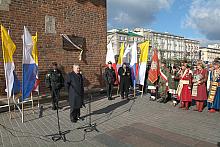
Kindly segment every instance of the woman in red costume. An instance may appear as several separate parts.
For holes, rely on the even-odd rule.
[[[196,109],[193,110],[196,111],[202,112],[204,104],[204,101],[207,100],[207,94],[206,83],[208,78],[207,71],[207,70],[203,68],[203,62],[200,60],[198,60],[197,63],[197,69],[194,71],[193,76],[193,81],[192,96],[192,100],[193,98],[196,102]]]
[[[179,75],[180,77],[179,86],[178,84],[177,92],[178,96],[177,97],[179,101],[180,99],[180,104],[181,104],[180,108],[185,108],[187,111],[189,108],[189,102],[190,104],[192,100],[191,97],[191,93],[192,79],[192,75],[189,68],[187,68],[187,62],[184,62],[182,65]]]

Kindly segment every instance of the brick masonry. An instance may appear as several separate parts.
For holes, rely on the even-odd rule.
[[[71,71],[71,65],[76,63],[81,65],[82,71],[86,78],[85,82],[86,86],[95,87],[99,87],[103,84],[101,79],[102,75],[103,64],[105,60],[106,48],[106,37],[107,27],[106,4],[106,0],[67,0],[63,1],[59,0],[13,0],[9,1],[1,0],[0,19],[0,24],[2,24],[8,29],[10,29],[11,36],[17,47],[17,49],[14,55],[14,60],[18,77],[21,79],[22,73],[22,41],[21,36],[23,33],[23,26],[26,25],[32,35],[38,32],[39,66],[39,77],[41,81],[44,81],[44,76],[48,69],[52,61],[56,61],[63,68],[65,73]],[[86,43],[82,61],[78,61],[78,57],[81,52],[77,50],[69,51],[63,50],[63,42],[60,34],[74,35],[86,38]],[[5,88],[4,72],[3,67],[2,50],[0,53],[0,95],[5,94],[4,90]],[[44,82],[41,83],[41,91],[44,91]],[[8,8],[3,9],[6,4]]]

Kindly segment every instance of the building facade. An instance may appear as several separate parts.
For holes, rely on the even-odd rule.
[[[113,30],[109,30],[107,33],[107,43],[110,43],[110,40],[113,46],[113,49],[116,56],[119,55],[119,50],[121,46],[122,42],[123,43],[125,44],[125,48],[128,45],[132,45],[135,40],[138,44],[139,43],[144,41],[144,37],[141,35],[137,34],[133,32],[131,32],[127,29],[122,30],[114,29]]]
[[[208,47],[200,47],[199,52],[200,50],[200,59],[207,63],[211,63],[213,62],[215,58],[219,58],[220,56],[220,46],[219,44],[215,44],[213,45],[208,45]]]
[[[107,35],[107,27],[106,0],[67,0],[63,1],[61,0],[57,1],[51,0],[0,0],[0,22],[5,28],[10,30],[11,37],[17,47],[17,48],[14,54],[14,60],[18,77],[21,81],[22,71],[22,41],[21,36],[25,25],[33,36],[38,31],[39,65],[39,78],[41,82],[40,87],[40,92],[44,91],[45,87],[44,83],[45,75],[50,67],[51,62],[56,61],[65,73],[71,72],[73,64],[80,64],[83,74],[85,77],[85,86],[98,87],[102,85],[102,74],[100,69],[105,62]],[[84,40],[82,46],[83,50],[82,60],[80,61],[78,57],[80,53],[78,49],[67,48],[71,46],[65,45],[65,40],[60,34],[65,34],[71,36],[80,38]],[[2,52],[0,50],[0,95],[5,94],[5,81]],[[1,47],[1,40],[0,45]]]
[[[199,59],[199,41],[190,39],[187,39],[181,36],[176,35],[168,33],[168,32],[163,33],[150,30],[149,29],[147,30],[143,28],[135,28],[133,31],[138,34],[142,35],[144,38],[144,40],[149,40],[152,47],[153,48],[157,48],[159,52],[159,58],[162,59],[162,58],[167,60],[171,62],[177,60],[181,60],[185,59],[190,60],[190,61]]]
[[[199,50],[198,52],[199,46],[199,41],[195,40],[187,39],[181,36],[174,35],[169,33],[164,33],[156,32],[151,30],[147,30],[143,28],[135,28],[129,32],[128,30],[128,29],[123,30],[119,30],[115,29],[110,31],[108,31],[108,37],[107,41],[112,40],[114,51],[117,56],[119,53],[120,44],[123,42],[132,44],[134,40],[140,43],[146,40],[149,40],[150,42],[149,60],[151,59],[153,51],[151,48],[157,48],[159,52],[159,58],[161,59],[165,59],[171,63],[176,61],[174,60],[181,60],[186,59],[190,60],[190,61],[199,59]],[[130,32],[131,35],[131,33],[135,34],[135,36],[129,35]]]

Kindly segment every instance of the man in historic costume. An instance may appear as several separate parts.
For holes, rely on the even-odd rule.
[[[220,62],[219,60],[215,60],[214,63],[214,69],[211,74],[212,74],[211,82],[211,86],[208,99],[208,106],[209,112],[214,112],[219,111],[220,107]]]
[[[189,103],[192,101],[191,96],[192,77],[192,74],[191,74],[189,69],[187,67],[187,63],[186,61],[182,64],[181,69],[182,70],[178,73],[180,73],[179,78],[180,79],[179,84],[177,90],[177,97],[180,102],[181,105],[180,108],[185,108],[187,111],[189,108]]]
[[[121,98],[124,99],[124,95],[125,93],[125,98],[128,99],[129,87],[130,89],[131,83],[131,71],[129,67],[127,67],[126,63],[123,63],[122,68],[121,66],[118,70],[118,74],[120,77],[120,86]]]
[[[48,74],[46,76],[45,81],[46,87],[50,88],[52,99],[52,109],[54,110],[58,109],[58,103],[60,96],[60,91],[61,89],[64,85],[64,79],[60,70],[59,70],[56,62],[54,62],[52,63],[53,69],[49,70]]]
[[[209,94],[211,86],[212,74],[213,70],[213,66],[211,63],[208,67],[208,73],[207,86],[207,91]]]
[[[178,71],[177,67],[174,65],[171,72],[171,78],[167,81],[169,82],[168,86],[169,84],[169,92],[171,95],[171,97],[173,101],[173,105],[176,106],[177,104],[177,100],[176,102],[177,97],[177,93],[176,92],[178,85],[179,82]]]
[[[198,60],[197,63],[197,68],[194,72],[193,75],[193,79],[192,83],[193,81],[192,96],[192,100],[193,98],[196,102],[196,108],[193,110],[196,111],[202,112],[204,105],[204,101],[207,100],[207,93],[206,84],[208,76],[208,73],[206,69],[204,68],[202,60]]]
[[[106,68],[104,74],[104,78],[106,85],[107,94],[108,100],[112,100],[113,99],[112,96],[112,92],[114,84],[116,80],[116,75],[115,71],[112,66],[112,62],[110,60],[108,63],[108,67]]]
[[[169,99],[168,94],[169,93],[168,80],[171,78],[170,75],[169,69],[166,66],[166,61],[164,60],[162,60],[160,65],[159,78],[158,88],[159,96],[161,99],[160,98],[159,102],[164,103],[166,103],[168,100]]]
[[[82,108],[82,106],[85,106],[84,101],[84,89],[83,78],[81,74],[80,73],[80,69],[79,65],[73,65],[73,71],[68,74],[66,80],[66,87],[68,91],[69,98],[70,112],[70,118],[71,122],[76,123],[77,121],[80,117],[80,108]]]

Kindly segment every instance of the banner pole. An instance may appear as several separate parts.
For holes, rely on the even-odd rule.
[[[31,91],[31,98],[32,106],[32,110],[33,112],[32,113],[34,114],[34,104],[33,95]]]
[[[134,84],[134,90],[133,88],[134,92],[134,97],[136,97],[136,93],[135,86]]]
[[[22,101],[22,123],[24,123],[24,101]]]
[[[118,85],[117,92],[117,97],[119,94],[119,83]]]
[[[10,119],[12,119],[10,106],[10,98],[8,98],[8,102],[9,114]],[[13,94],[13,96],[14,96],[14,95]]]
[[[40,108],[39,97],[39,88],[38,91],[38,108]]]
[[[142,89],[141,93],[142,91],[141,98],[143,97],[144,85],[142,85]]]

